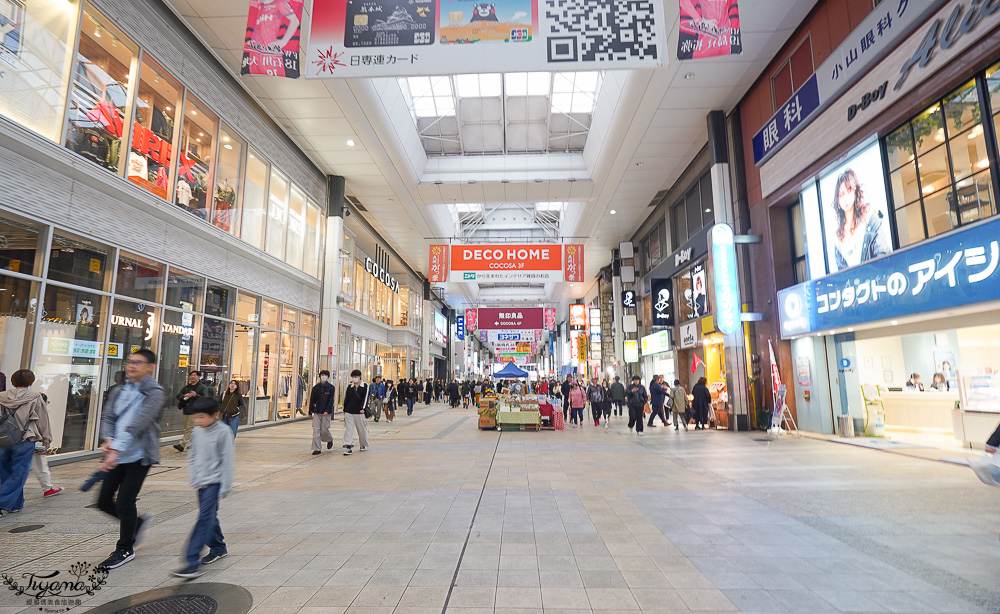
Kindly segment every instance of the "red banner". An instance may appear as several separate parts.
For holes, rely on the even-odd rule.
[[[583,259],[584,251],[583,245],[564,245],[565,259],[565,281],[570,282],[582,282],[584,273],[583,265],[584,263]]]
[[[448,265],[448,250],[446,245],[430,245],[429,272],[428,280],[431,282],[447,282],[449,268]]]
[[[556,308],[545,308],[544,315],[545,329],[551,332],[554,331],[555,327],[556,319]]]
[[[543,324],[543,308],[479,308],[479,324],[480,330],[516,329],[541,329]]]
[[[465,309],[465,315],[466,331],[474,331],[478,329],[478,309]]]
[[[738,0],[701,0],[696,3],[690,0],[679,0],[680,16],[678,47],[678,59],[682,60],[742,54],[742,41],[739,15]]]
[[[270,2],[259,0],[250,0],[241,71],[242,75],[252,74],[296,78],[300,77],[300,29],[304,2],[293,0],[274,0]]]

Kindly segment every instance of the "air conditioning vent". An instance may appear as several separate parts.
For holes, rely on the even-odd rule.
[[[352,206],[356,209],[361,212],[368,212],[365,206],[355,197],[347,195],[346,198]]]
[[[650,207],[654,207],[660,204],[660,203],[666,196],[669,190],[662,190],[657,193],[651,201],[649,205]]]

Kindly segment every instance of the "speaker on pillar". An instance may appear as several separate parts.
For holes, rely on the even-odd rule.
[[[343,217],[344,205],[346,194],[345,178],[342,176],[331,175],[327,177],[328,181],[328,192],[327,215],[331,217]]]

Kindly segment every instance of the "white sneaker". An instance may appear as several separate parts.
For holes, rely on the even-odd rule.
[[[605,428],[608,428],[608,422],[606,421],[604,425]]]
[[[640,431],[641,432],[636,433],[639,435],[637,436],[643,436],[644,433]]]

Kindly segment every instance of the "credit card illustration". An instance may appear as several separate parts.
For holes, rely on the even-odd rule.
[[[349,48],[368,47],[388,47],[422,45],[428,45],[434,43],[434,32],[436,21],[436,0],[348,0],[346,5],[344,45]]]
[[[440,33],[440,43],[445,44],[467,44],[485,42],[520,42],[532,40],[533,33],[537,22],[537,0],[494,0],[486,3],[481,0],[441,0]]]

